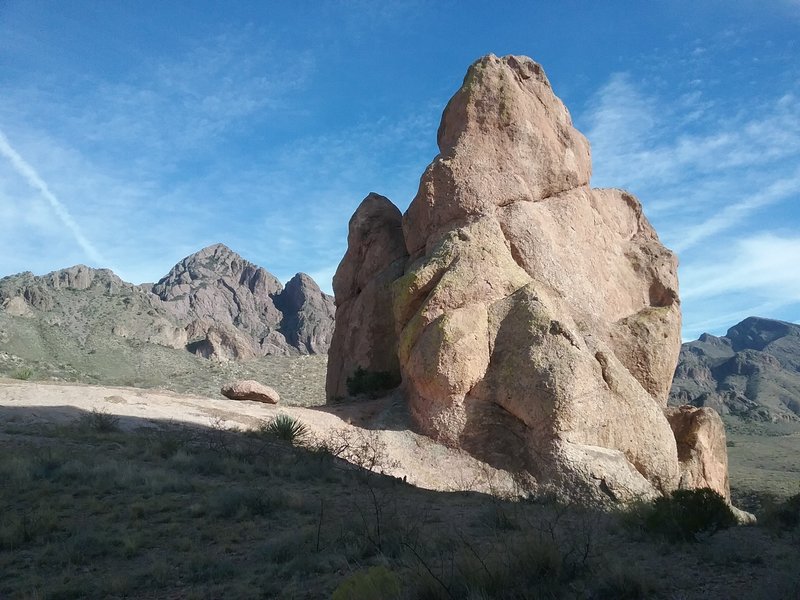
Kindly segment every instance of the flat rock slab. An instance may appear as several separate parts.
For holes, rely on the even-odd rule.
[[[512,493],[516,488],[511,474],[488,466],[462,451],[445,447],[400,425],[392,430],[379,429],[388,420],[396,424],[405,421],[401,414],[405,410],[396,397],[314,408],[243,402],[234,404],[225,399],[187,395],[161,390],[12,380],[0,378],[0,440],[6,427],[12,424],[15,430],[30,426],[32,432],[41,424],[67,424],[94,410],[119,417],[119,427],[124,430],[180,424],[198,427],[219,427],[244,430],[257,428],[280,413],[300,420],[316,440],[349,438],[355,447],[362,442],[381,445],[386,455],[385,466],[379,467],[385,474],[400,478],[417,487],[441,491],[473,491],[487,493]]]

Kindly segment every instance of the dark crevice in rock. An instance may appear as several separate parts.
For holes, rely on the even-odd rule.
[[[660,308],[672,306],[678,299],[677,292],[664,286],[664,285],[659,279],[654,279],[651,284],[649,290],[649,303],[651,307]]]
[[[523,257],[516,245],[512,242],[510,237],[503,222],[504,221],[499,220],[500,229],[509,247],[510,252],[511,256],[515,263],[527,273],[525,266]]]
[[[601,369],[601,374],[604,381],[609,389],[613,389],[613,379],[610,373],[608,368],[609,364],[608,361],[608,357],[604,353],[600,352],[595,352],[595,358],[599,364]]]
[[[605,478],[601,478],[598,483],[598,489],[603,493],[609,497],[613,502],[617,502],[619,499],[618,497],[608,485]]]
[[[580,349],[579,343],[573,334],[567,329],[563,327],[562,323],[556,320],[551,320],[549,328],[549,333],[552,335],[559,335],[563,337],[568,340],[571,345],[576,348]]]

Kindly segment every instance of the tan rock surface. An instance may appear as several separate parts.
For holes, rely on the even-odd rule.
[[[678,486],[680,469],[676,439],[663,412],[681,340],[676,257],[661,244],[636,198],[620,190],[594,190],[588,186],[591,168],[588,142],[572,125],[568,112],[552,90],[542,68],[527,57],[488,57],[477,60],[444,112],[438,136],[440,152],[422,176],[419,191],[403,218],[404,242],[410,257],[393,286],[393,321],[398,334],[397,354],[410,413],[418,430],[449,445],[465,449],[497,468],[527,472],[541,484],[555,486],[566,495],[597,500],[629,500],[668,492]],[[364,315],[363,330],[391,318],[388,313]],[[330,361],[328,382],[342,377],[340,364]],[[337,303],[346,302],[345,290],[335,289]],[[358,250],[349,238],[348,253]]]
[[[406,244],[414,258],[422,254],[432,237],[476,217],[493,215],[497,206],[518,201],[537,201],[589,183],[591,165],[588,141],[572,126],[568,111],[555,95],[541,66],[526,57],[498,57],[490,55],[475,62],[469,69],[461,88],[449,102],[444,112],[437,136],[440,153],[423,175],[418,194],[404,218]]]
[[[25,317],[32,317],[33,313],[23,297],[19,296],[13,296],[15,297],[8,298],[0,304],[0,308],[12,316]]]
[[[163,424],[183,423],[195,426],[247,429],[256,428],[279,413],[287,414],[302,421],[316,438],[324,439],[333,434],[348,436],[355,440],[366,438],[384,447],[388,460],[380,468],[387,474],[406,479],[409,483],[428,489],[447,491],[514,492],[514,482],[509,474],[492,468],[461,451],[444,447],[397,424],[404,421],[395,414],[402,406],[392,406],[393,399],[387,399],[316,409],[258,403],[232,403],[228,400],[133,388],[53,384],[0,379],[0,419],[21,424],[52,423],[69,423],[87,411],[97,410],[120,416],[120,428],[157,427]]]
[[[238,400],[247,400],[267,403],[270,404],[276,404],[280,401],[280,397],[277,391],[270,387],[253,380],[239,380],[227,384],[221,388],[221,394],[229,399]]]
[[[683,406],[679,407],[666,407],[665,412],[676,437],[681,470],[679,488],[688,489],[706,487],[711,488],[730,501],[730,492],[725,430],[723,422],[715,410],[704,407]]]

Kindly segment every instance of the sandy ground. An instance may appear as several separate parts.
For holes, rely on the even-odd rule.
[[[513,483],[508,473],[494,469],[462,452],[444,447],[409,430],[406,416],[400,402],[394,397],[328,407],[307,408],[266,404],[248,401],[235,401],[180,394],[169,391],[42,382],[31,382],[0,378],[0,423],[65,423],[75,420],[80,411],[100,411],[119,416],[121,428],[154,427],[171,422],[199,426],[250,429],[282,412],[303,422],[317,440],[344,436],[355,444],[365,441],[385,449],[386,460],[376,469],[423,488],[444,491],[470,491],[493,492],[513,490]]]

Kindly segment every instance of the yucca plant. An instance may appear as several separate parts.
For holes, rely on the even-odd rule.
[[[279,414],[268,422],[264,428],[265,432],[281,440],[294,444],[298,442],[307,436],[309,432],[305,424],[297,419],[286,414]]]

